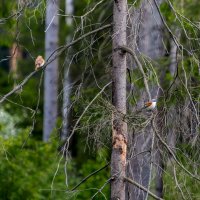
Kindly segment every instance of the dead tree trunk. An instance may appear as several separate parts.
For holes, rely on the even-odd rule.
[[[149,0],[145,0],[141,2],[140,9],[133,9],[131,14],[130,31],[128,38],[130,40],[129,44],[135,51],[138,50],[138,52],[153,60],[156,60],[164,56],[165,52],[163,42],[163,36],[162,32],[163,28],[163,24],[154,2],[155,1]],[[151,181],[153,175],[152,172],[156,173],[160,171],[156,169],[154,170],[152,166],[152,159],[154,162],[156,157],[160,159],[156,160],[159,165],[161,157],[160,154],[156,150],[155,144],[157,145],[153,138],[153,130],[151,124],[149,124],[138,132],[130,133],[129,143],[129,147],[130,161],[127,168],[127,176],[140,184],[145,188],[149,188]],[[142,200],[147,199],[147,193],[139,188],[127,183],[127,193],[126,200]],[[137,103],[139,109],[144,105],[144,99],[148,101],[147,95],[139,88],[140,98]],[[149,81],[150,86],[151,98],[157,98],[158,87],[156,85],[152,85]],[[159,6],[163,0],[157,0]],[[156,183],[160,183],[163,181],[158,179]],[[154,142],[153,149],[150,148]],[[163,185],[159,185],[159,189]],[[131,45],[130,43],[134,43]]]
[[[111,174],[112,178],[111,187],[111,199],[114,200],[118,199],[123,200],[125,199],[125,184],[124,180],[126,165],[127,140],[127,124],[124,117],[126,114],[126,56],[125,52],[122,52],[119,47],[126,44],[126,28],[127,6],[127,0],[119,0],[114,2],[113,15],[113,52],[112,57],[113,66],[112,73],[112,79],[113,83],[112,87],[113,95],[113,104],[115,108],[113,112],[112,121],[112,144],[111,167]]]
[[[69,123],[70,105],[71,87],[71,78],[70,69],[71,61],[69,56],[70,56],[71,49],[70,48],[68,52],[69,54],[67,58],[66,56],[66,62],[64,70],[64,74],[63,91],[63,125],[62,129],[61,140],[65,140],[68,137],[69,133]],[[74,9],[74,4],[73,0],[66,0],[65,3],[65,11],[66,15],[73,15]],[[70,30],[73,22],[72,19],[72,17],[66,17],[66,24],[69,28]],[[70,42],[72,37],[70,31],[69,32],[66,38],[66,42],[68,43]]]

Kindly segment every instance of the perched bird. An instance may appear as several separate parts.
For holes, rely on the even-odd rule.
[[[42,56],[39,55],[39,57],[38,55],[35,61],[35,70],[37,70],[42,67],[45,63],[45,61]]]
[[[156,99],[152,99],[151,101],[145,103],[144,109],[150,110],[154,110],[156,107],[157,102]]]

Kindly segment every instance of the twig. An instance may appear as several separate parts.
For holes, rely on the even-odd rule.
[[[2,24],[6,22],[8,20],[16,16],[19,16],[25,8],[25,6],[23,6],[19,11],[5,18],[1,18],[0,20],[0,24]]]
[[[144,187],[138,183],[131,179],[127,177],[124,177],[124,181],[125,180],[134,185],[146,192],[151,196],[156,199],[159,200],[163,200],[163,199],[154,194]]]
[[[22,108],[29,110],[32,114],[35,110],[32,109],[32,108],[25,106],[24,106],[13,101],[8,99],[5,100],[7,101]]]
[[[21,149],[23,149],[32,133],[34,129],[36,121],[36,115],[38,111],[39,107],[40,100],[41,94],[40,88],[41,88],[43,76],[43,73],[42,73],[40,78],[38,90],[38,96],[37,103],[34,113],[33,111],[32,119],[33,117],[32,126],[30,130],[28,135],[22,145]]]
[[[103,188],[113,179],[111,178],[113,177],[109,178],[97,192],[92,196],[91,200],[94,199],[94,198],[99,192],[103,194],[102,195],[106,198],[104,199],[107,199],[103,193],[102,192]]]
[[[151,153],[151,151],[150,150],[146,150],[141,152],[140,152],[136,154],[133,156],[131,155],[128,159],[127,157],[128,162],[133,159],[139,155],[143,154],[144,153]]]
[[[46,33],[51,25],[53,21],[54,20],[56,15],[54,15],[51,20],[48,26],[44,32]]]
[[[190,20],[186,17],[180,13],[176,10],[175,9],[172,4],[170,0],[167,0],[169,4],[171,9],[173,10],[176,15],[177,13],[176,17],[178,15],[182,17],[184,19],[190,24],[192,25],[197,29],[198,29],[199,32],[200,30],[200,28]]]
[[[80,17],[84,18],[85,17],[94,11],[96,7],[104,1],[105,0],[102,0],[100,1],[94,5],[94,7],[83,15],[83,16]]]
[[[184,48],[182,44],[178,44],[180,43],[176,40],[178,39],[176,38],[171,30],[164,19],[163,15],[162,15],[159,7],[157,2],[155,1],[157,0],[153,0],[156,6],[158,12],[164,25],[168,31],[171,37],[177,46],[179,50],[180,50],[184,49],[189,55],[193,55],[192,52],[191,52],[185,48]]]
[[[1,98],[0,100],[0,104],[1,103],[7,99],[7,97],[8,97],[14,93],[15,92],[21,89],[23,85],[25,85],[31,77],[35,74],[36,74],[37,71],[34,71],[32,72],[19,84],[12,90]]]
[[[186,200],[186,199],[182,190],[179,184],[177,179],[175,165],[173,170],[174,174],[174,177],[176,185],[180,191],[181,194],[183,199]]]
[[[158,12],[163,23],[167,29],[171,36],[174,42],[177,46],[180,50],[180,45],[178,43],[176,38],[167,24],[162,15],[158,5],[156,1],[157,0],[153,0],[156,6]]]
[[[82,184],[86,181],[92,176],[104,169],[108,167],[110,163],[109,161],[106,165],[99,169],[93,172],[87,176],[79,183],[70,190],[73,191],[76,189]]]

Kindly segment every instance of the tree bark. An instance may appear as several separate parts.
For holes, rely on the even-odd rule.
[[[56,59],[48,65],[45,70],[44,81],[44,112],[43,137],[43,141],[48,141],[49,138],[51,133],[55,127],[56,123],[57,115],[57,106],[58,84],[58,59]],[[57,14],[59,5],[59,1],[57,0],[47,0],[46,11],[46,19],[45,40],[45,58],[47,59],[51,54],[54,50],[58,48],[58,38],[59,20]]]
[[[127,124],[125,120],[126,110],[126,53],[120,50],[119,47],[120,46],[126,45],[126,28],[127,6],[127,0],[114,0],[113,17],[113,43],[112,66],[113,64],[112,73],[112,79],[113,83],[112,87],[113,95],[113,104],[115,108],[113,112],[112,121],[112,144],[111,167],[111,174],[112,178],[111,187],[111,199],[114,200],[125,200],[125,184],[124,180],[126,165],[127,141]]]

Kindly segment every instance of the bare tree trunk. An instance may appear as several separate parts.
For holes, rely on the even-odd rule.
[[[126,57],[125,53],[118,49],[120,45],[126,45],[126,28],[127,6],[127,0],[119,0],[114,2],[113,15],[113,50],[112,59],[113,63],[112,79],[113,83],[112,87],[113,95],[113,104],[116,110],[113,111],[112,128],[112,144],[111,167],[111,174],[112,178],[111,187],[111,199],[114,200],[125,200],[125,184],[124,179],[126,167],[127,140],[127,124],[124,118],[126,111]]]
[[[133,11],[133,20],[131,25],[132,27],[129,34],[133,39],[133,44],[132,48],[140,52],[149,58],[155,60],[160,58],[164,56],[165,52],[163,42],[163,24],[156,7],[152,0],[143,0],[140,9]],[[130,147],[129,154],[132,154],[133,157],[130,158],[127,169],[128,177],[134,180],[143,186],[148,189],[150,185],[151,177],[153,172],[158,174],[158,171],[153,170],[152,161],[160,163],[159,159],[154,160],[156,157],[161,159],[160,152],[158,151],[154,151],[156,144],[155,138],[152,138],[153,134],[153,130],[151,124],[150,124],[141,131],[136,133],[131,133],[129,141],[132,140],[132,144]],[[147,193],[140,189],[130,184],[127,184],[127,193],[126,200],[142,200],[147,199]],[[151,84],[150,86],[151,94],[152,98],[157,98],[158,91],[158,87]],[[140,108],[144,105],[143,103],[144,99],[148,100],[147,96],[142,93],[138,104]],[[159,176],[160,180],[157,178],[156,183],[162,184],[162,178],[163,177]],[[156,1],[160,6],[162,0]],[[152,143],[154,143],[153,149],[151,149]],[[162,195],[162,188],[159,194]],[[162,185],[156,187],[160,189]],[[136,37],[135,34],[139,34]]]
[[[43,137],[43,141],[47,141],[49,138],[52,131],[56,124],[57,112],[57,105],[58,83],[58,59],[55,59],[54,61],[49,64],[45,70],[44,85],[44,112]],[[47,59],[54,50],[57,49],[58,45],[58,38],[59,20],[57,14],[59,5],[59,1],[57,0],[47,0],[46,11],[46,18],[45,49],[45,58]]]
[[[70,104],[71,86],[70,67],[70,58],[68,57],[66,57],[66,61],[65,65],[64,74],[63,93],[63,124],[61,138],[63,140],[65,140],[69,134],[69,122]],[[72,15],[74,10],[73,0],[66,0],[65,3],[65,14],[68,15]],[[71,28],[72,24],[72,17],[66,17],[66,23],[67,27]],[[70,32],[66,38],[66,39],[68,43],[71,39],[72,38]]]

